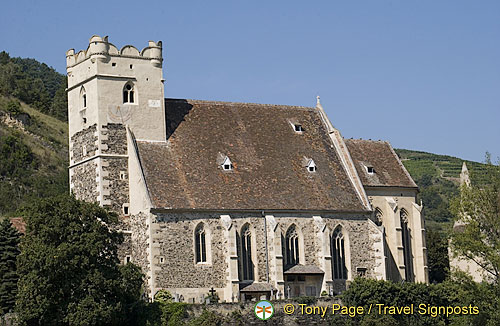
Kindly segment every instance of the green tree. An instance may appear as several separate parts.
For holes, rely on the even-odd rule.
[[[16,258],[19,254],[19,244],[20,236],[16,229],[12,227],[11,223],[8,219],[4,219],[0,224],[0,315],[4,314],[13,310],[17,291],[17,284],[18,278],[16,268]]]
[[[491,164],[487,156],[488,169],[487,167],[487,178],[488,182],[479,186],[474,184],[470,185],[463,185],[460,190],[460,195],[453,201],[452,210],[460,226],[452,232],[452,249],[455,254],[471,260],[478,264],[497,285],[500,285],[500,169],[498,165]]]
[[[443,282],[446,278],[449,272],[448,240],[440,233],[432,229],[428,229],[426,233],[427,254],[429,279],[430,283],[439,283]]]
[[[64,195],[38,201],[23,212],[26,222],[26,233],[21,242],[21,253],[18,257],[18,269],[19,277],[17,303],[16,309],[21,323],[25,325],[119,325],[134,324],[132,320],[136,309],[141,306],[140,297],[143,276],[137,267],[129,265],[120,268],[117,253],[118,246],[123,240],[123,236],[113,228],[118,217],[95,204],[79,201],[68,195]]]

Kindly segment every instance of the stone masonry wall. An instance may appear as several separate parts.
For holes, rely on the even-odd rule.
[[[101,143],[106,146],[102,146],[102,153],[107,154],[127,154],[127,139],[125,126],[122,124],[110,123],[106,125],[102,125],[101,136]]]
[[[78,162],[86,158],[91,157],[95,155],[97,150],[97,133],[96,135],[97,125],[95,124],[85,129],[78,132],[73,135],[70,140],[70,161],[77,163]],[[85,156],[83,149],[85,145],[87,154]]]
[[[164,257],[164,264],[158,264],[159,270],[155,272],[155,285],[159,288],[199,288],[212,287],[221,288],[225,287],[227,278],[226,271],[226,264],[227,244],[224,238],[222,226],[219,221],[216,215],[205,215],[204,218],[198,218],[190,214],[158,214],[157,219],[159,226],[153,235],[153,243],[159,246],[160,251],[160,255]],[[194,229],[201,222],[205,223],[205,228],[208,226],[211,240],[211,263],[201,264],[195,262],[194,237]],[[158,257],[153,257],[153,261],[158,261]]]
[[[92,160],[81,164],[74,167],[70,170],[71,180],[72,189],[71,190],[74,194],[76,198],[82,200],[90,202],[96,202],[99,195],[97,188],[96,177],[97,179],[97,165],[95,160]]]
[[[103,177],[103,189],[104,193],[103,198],[105,201],[110,203],[107,207],[120,214],[122,213],[122,207],[124,203],[129,203],[129,193],[128,170],[128,158],[101,158],[102,165]],[[124,179],[119,178],[122,171],[124,174]]]

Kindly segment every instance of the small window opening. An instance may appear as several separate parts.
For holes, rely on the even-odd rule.
[[[295,124],[294,126],[294,130],[297,132],[303,132],[303,130],[302,125],[298,124]]]
[[[116,63],[114,61],[112,64],[112,67],[115,67],[116,65]]]
[[[86,124],[87,122],[87,118],[83,117],[83,124]]]
[[[125,180],[126,176],[126,172],[124,171],[120,171],[120,178],[121,180]]]
[[[165,259],[162,255],[159,259],[160,264],[164,264],[165,260]]]
[[[127,255],[125,258],[125,264],[132,262],[131,261],[131,256]]]
[[[133,65],[131,63],[130,65],[130,69],[133,69]]]
[[[84,94],[83,97],[83,107],[86,108],[87,107],[87,103],[86,94]]]
[[[124,204],[123,207],[123,214],[127,216],[129,215],[129,208],[128,204]]]
[[[82,150],[82,155],[85,156],[87,155],[87,149],[86,145],[83,145]]]
[[[375,171],[374,167],[370,166],[365,167],[367,168],[368,175],[369,174],[374,174],[375,172]]]
[[[362,267],[358,267],[357,270],[358,277],[365,277],[366,275],[367,268]]]

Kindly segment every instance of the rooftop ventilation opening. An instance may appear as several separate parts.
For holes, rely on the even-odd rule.
[[[233,170],[233,165],[230,159],[226,156],[223,163],[221,165],[223,169],[223,170],[228,171]]]
[[[314,160],[311,159],[308,163],[307,166],[306,165],[308,171],[312,173],[317,171],[317,167],[314,161]]]

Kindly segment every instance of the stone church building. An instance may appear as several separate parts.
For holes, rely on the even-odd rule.
[[[120,214],[121,229],[127,238],[120,253],[124,262],[130,261],[140,265],[147,276],[148,292],[151,297],[160,289],[165,289],[187,302],[198,302],[213,289],[222,301],[231,302],[264,296],[278,298],[339,293],[356,277],[427,283],[425,232],[421,205],[416,203],[417,187],[388,142],[344,139],[328,118],[318,99],[315,107],[256,104],[164,98],[162,43],[151,42],[141,51],[130,45],[118,49],[105,37],[93,36],[87,49],[77,53],[72,49],[67,52],[70,165],[70,188],[77,198],[98,203]]]

